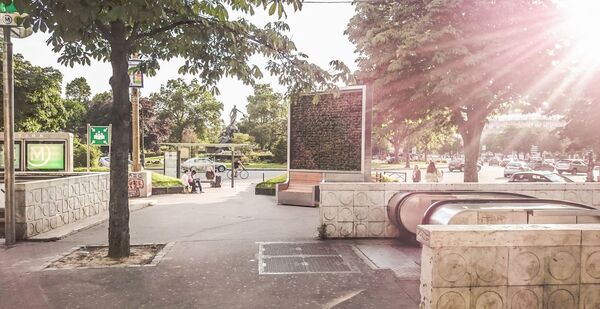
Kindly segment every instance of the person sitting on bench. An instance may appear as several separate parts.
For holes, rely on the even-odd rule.
[[[199,176],[197,174],[195,170],[194,169],[191,173],[192,185],[192,192],[196,193],[200,193],[204,192],[202,190],[201,180]]]

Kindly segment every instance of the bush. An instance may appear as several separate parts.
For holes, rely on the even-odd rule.
[[[276,163],[283,163],[287,162],[287,139],[285,138],[279,138],[275,144],[273,148],[273,161]]]
[[[74,167],[86,167],[87,154],[86,149],[86,145],[81,143],[76,139],[74,142],[74,154],[73,161]],[[98,161],[102,154],[98,146],[90,146],[90,167],[98,167],[99,163]]]

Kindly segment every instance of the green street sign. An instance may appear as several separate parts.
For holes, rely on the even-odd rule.
[[[90,129],[90,135],[89,137],[90,145],[104,146],[108,146],[109,144],[109,127],[107,126],[91,126]]]
[[[0,1],[0,13],[17,13],[17,10],[14,4],[14,1],[12,0],[4,0]]]

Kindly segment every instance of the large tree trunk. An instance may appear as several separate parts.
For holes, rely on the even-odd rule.
[[[401,143],[397,141],[393,143],[394,151],[394,157],[393,162],[394,164],[398,164],[400,161],[400,155],[399,155],[401,144]]]
[[[108,256],[112,258],[120,258],[129,256],[130,252],[128,185],[128,155],[131,147],[130,134],[126,133],[131,131],[131,106],[129,98],[128,58],[130,53],[129,47],[125,37],[125,28],[122,22],[112,22],[111,27],[111,52],[110,57],[113,73],[110,82],[113,94],[113,101],[111,119],[114,133],[112,137],[110,164],[110,191],[109,214],[109,251]]]
[[[404,149],[405,163],[405,168],[410,168],[410,158],[411,146],[409,142],[406,142],[405,145]]]
[[[478,182],[478,168],[477,163],[479,158],[479,154],[481,141],[481,136],[485,123],[485,118],[484,120],[478,121],[473,120],[463,123],[459,129],[461,135],[463,139],[464,145],[465,162],[464,171],[464,182]]]

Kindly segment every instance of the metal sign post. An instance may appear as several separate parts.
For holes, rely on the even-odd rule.
[[[143,73],[137,69],[141,62],[137,53],[136,52],[128,62],[130,73],[131,102],[132,108],[131,123],[132,129],[132,159],[133,163],[132,168],[132,172],[138,172],[142,170],[140,162],[140,123],[139,119],[140,115],[139,108],[140,88],[143,88]]]
[[[86,137],[87,135],[86,142],[86,168],[87,172],[90,172],[90,130],[90,124],[87,124],[87,132]]]
[[[8,246],[15,244],[16,240],[16,232],[15,228],[16,224],[16,207],[14,197],[15,174],[14,165],[14,98],[13,45],[11,41],[11,32],[9,26],[3,27],[4,39],[3,66],[3,81],[4,135],[4,173],[5,195],[5,245]]]
[[[11,41],[11,37],[24,38],[32,34],[32,28],[19,27],[18,19],[23,16],[17,12],[13,2],[9,2],[11,3],[0,8],[0,23],[4,39],[3,64],[3,86],[4,94],[3,98],[4,140],[4,173],[5,195],[5,245],[10,246],[16,244],[16,206],[14,197],[15,185],[15,172],[14,131],[14,82],[13,59],[13,45]]]

